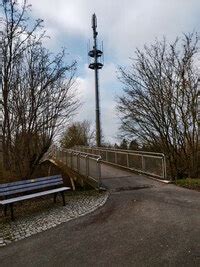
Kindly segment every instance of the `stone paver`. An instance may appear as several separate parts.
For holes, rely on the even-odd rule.
[[[48,197],[40,198],[34,201],[28,201],[21,203],[17,204],[15,208],[15,213],[16,219],[14,222],[10,220],[10,217],[5,218],[2,210],[2,215],[0,218],[0,247],[5,246],[13,241],[16,241],[46,230],[56,226],[62,223],[81,216],[91,212],[103,205],[106,201],[108,197],[108,193],[104,192],[100,193],[94,190],[87,190],[89,191],[84,191],[68,192],[66,195],[66,201],[67,205],[63,208],[61,198],[58,198],[57,203],[53,203],[52,197]]]

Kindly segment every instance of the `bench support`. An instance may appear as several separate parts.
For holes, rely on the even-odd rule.
[[[13,203],[9,204],[10,206],[11,216],[11,220],[14,221],[14,214],[13,207]]]
[[[56,203],[56,201],[57,193],[54,193],[54,203]]]
[[[4,215],[7,216],[7,205],[5,205],[4,208]]]
[[[61,192],[63,202],[63,206],[66,206],[65,197],[65,196],[64,192]]]

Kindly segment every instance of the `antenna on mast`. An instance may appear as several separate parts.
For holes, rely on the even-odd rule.
[[[94,39],[98,34],[97,30],[96,32],[97,24],[97,19],[95,14],[93,14],[92,17],[92,23],[93,33]]]

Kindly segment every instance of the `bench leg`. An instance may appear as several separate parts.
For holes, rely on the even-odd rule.
[[[7,203],[4,207],[4,215],[7,216]]]
[[[54,193],[54,203],[56,203],[56,201],[57,193]]]
[[[11,203],[10,206],[11,216],[11,220],[14,221],[14,214],[13,207],[13,203]]]
[[[61,192],[63,202],[63,206],[67,205],[66,204],[65,200],[65,196],[64,192]]]

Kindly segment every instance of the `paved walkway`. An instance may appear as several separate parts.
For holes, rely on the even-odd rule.
[[[11,242],[20,240],[41,232],[45,231],[60,224],[87,214],[93,211],[101,206],[107,201],[108,193],[104,192],[100,193],[94,190],[86,190],[88,191],[83,191],[67,192],[65,197],[67,205],[62,207],[62,200],[58,194],[57,204],[53,203],[52,196],[45,197],[20,203],[15,207],[15,221],[11,221],[9,215],[8,217],[2,216],[0,218],[0,247],[10,244]]]
[[[109,198],[104,206],[92,213],[49,230],[11,244],[0,250],[0,258],[1,266],[91,266],[185,266],[200,266],[200,193],[181,188],[168,184],[168,185],[157,182],[138,175],[134,175],[128,172],[120,170],[114,170],[111,166],[106,166],[107,172],[102,181],[109,189],[111,193]]]

